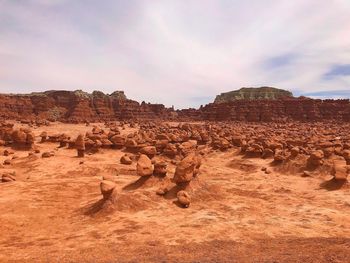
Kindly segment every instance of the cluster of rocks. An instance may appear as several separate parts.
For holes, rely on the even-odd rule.
[[[186,168],[189,163],[196,163],[196,157],[190,154],[195,152],[204,153],[211,150],[218,150],[225,151],[232,148],[239,149],[240,154],[247,158],[258,158],[271,159],[276,166],[296,161],[302,171],[313,171],[318,168],[326,170],[336,161],[340,165],[346,166],[350,164],[350,136],[348,132],[350,125],[333,122],[328,123],[326,127],[323,122],[309,124],[298,122],[259,124],[239,123],[208,123],[200,124],[180,123],[176,126],[165,123],[147,122],[140,124],[130,123],[130,126],[138,127],[135,132],[122,135],[119,130],[122,126],[113,125],[109,124],[109,132],[95,126],[91,133],[78,137],[81,141],[75,145],[79,151],[85,150],[84,142],[94,153],[100,147],[116,148],[121,149],[127,153],[121,157],[120,162],[126,165],[130,165],[138,158],[137,171],[140,176],[149,176],[155,172],[160,173],[167,164],[157,163],[152,163],[152,157],[161,156],[171,159],[175,163],[182,163],[184,171],[191,171],[192,167]],[[175,173],[174,179],[178,184],[192,177],[185,174],[183,178]],[[272,172],[268,167],[266,174]]]
[[[16,129],[15,130],[14,125],[15,124],[3,122],[5,123],[0,123],[0,146],[10,146],[14,148],[27,149],[31,149],[34,147],[35,141],[35,137],[32,131],[28,128],[22,128]]]

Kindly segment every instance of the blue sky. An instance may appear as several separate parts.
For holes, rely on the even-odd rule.
[[[195,107],[213,100],[217,94],[247,86],[273,86],[289,90],[298,95],[306,95],[321,98],[335,98],[350,97],[350,0],[264,0],[249,0],[245,1],[231,0],[94,0],[0,0],[0,92],[19,92],[23,93],[53,89],[82,89],[88,91],[99,90],[110,93],[116,90],[124,90],[128,97],[178,107]]]

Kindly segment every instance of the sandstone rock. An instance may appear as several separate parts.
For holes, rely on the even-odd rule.
[[[308,163],[312,165],[313,166],[318,166],[323,165],[324,162],[323,157],[324,159],[324,154],[322,150],[315,150],[317,151],[313,151],[310,156],[308,160]]]
[[[298,156],[300,151],[299,147],[293,147],[291,150],[291,157],[294,158]]]
[[[2,177],[2,182],[11,182],[16,181],[16,174],[13,170],[13,172],[7,172],[3,173],[1,177]]]
[[[158,176],[162,176],[162,177],[166,176],[167,172],[167,163],[165,162],[156,162],[154,165],[154,170],[153,174]]]
[[[342,155],[346,161],[346,164],[349,165],[350,165],[350,150],[343,150]]]
[[[346,167],[346,163],[340,160],[335,160],[334,159],[332,168],[331,173],[331,175],[335,177],[334,178],[335,180],[339,180],[343,181],[347,180],[348,175],[349,171],[347,165]]]
[[[105,180],[103,180],[100,184],[100,188],[102,196],[103,194],[103,199],[109,199],[109,198],[115,190],[116,186],[116,183],[111,181]]]
[[[165,155],[171,158],[173,158],[177,155],[178,151],[175,145],[174,144],[170,144],[170,142],[165,148],[163,152]]]
[[[285,152],[281,150],[276,150],[274,156],[274,161],[278,162],[282,162],[286,160],[287,157],[286,156]]]
[[[54,154],[50,152],[43,152],[42,154],[42,158],[49,158],[53,156],[54,156]]]
[[[75,141],[75,146],[77,150],[77,153],[78,157],[84,157],[85,151],[85,146],[84,135],[80,134],[80,136],[79,134]]]
[[[187,208],[187,206],[188,208],[191,202],[191,197],[188,192],[187,192],[183,190],[182,190],[177,193],[177,199],[180,205],[182,205],[182,206]]]
[[[164,195],[169,192],[170,188],[170,185],[167,183],[162,183],[162,184],[156,192],[157,195]]]
[[[140,153],[147,155],[149,158],[153,158],[157,153],[156,147],[152,146],[148,146],[144,147],[140,149]]]
[[[303,171],[302,177],[310,177],[313,175],[308,171]]]
[[[200,166],[198,157],[193,153],[186,157],[179,163],[177,165],[174,176],[173,181],[177,184],[187,183],[191,181],[195,175],[196,171],[197,173],[199,168],[198,166]]]
[[[131,158],[127,155],[123,155],[120,160],[120,162],[121,164],[130,165],[132,164],[132,162]]]
[[[197,146],[197,141],[193,140],[191,140],[186,142],[185,142],[180,145],[179,148],[180,151],[183,156],[186,156],[195,151]]]
[[[136,169],[137,171],[137,175],[142,176],[149,176],[153,174],[153,172],[154,168],[151,161],[146,155],[142,154],[141,153],[139,160],[137,161],[137,165]]]

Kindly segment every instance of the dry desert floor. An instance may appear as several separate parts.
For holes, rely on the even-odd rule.
[[[2,168],[16,171],[17,181],[9,183],[0,183],[0,262],[305,262],[350,262],[350,189],[327,190],[320,187],[323,178],[306,177],[286,172],[274,172],[266,174],[260,170],[264,166],[268,166],[271,160],[244,158],[234,149],[225,152],[211,151],[203,157],[196,193],[189,208],[184,209],[176,205],[174,195],[159,196],[155,193],[159,185],[156,178],[141,182],[136,173],[136,164],[122,165],[119,161],[124,152],[114,149],[104,149],[94,155],[87,155],[82,159],[76,157],[76,150],[58,147],[57,143],[36,143],[41,152],[54,150],[55,156],[43,159],[40,153],[28,157],[28,151],[15,151],[16,158],[11,165]],[[102,198],[99,185],[104,175],[114,175],[118,190],[118,202],[114,211],[105,212],[98,209]],[[50,134],[64,132],[74,137],[83,132],[91,130],[91,126],[55,123],[50,126],[39,127],[33,130],[37,136],[44,130]],[[173,175],[175,168],[169,161],[168,177]],[[0,156],[1,163],[8,157]],[[0,147],[2,152],[7,147]]]

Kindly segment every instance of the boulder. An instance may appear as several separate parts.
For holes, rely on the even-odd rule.
[[[323,165],[324,161],[323,158],[324,160],[324,154],[322,150],[316,150],[312,152],[308,160],[308,163],[313,166],[318,166]]]
[[[137,175],[142,176],[151,176],[153,173],[154,168],[152,163],[150,159],[146,156],[148,155],[141,154],[139,160],[138,158],[136,170],[137,170]]]
[[[132,160],[129,155],[125,155],[127,154],[123,155],[120,159],[120,162],[121,164],[130,165],[132,164]]]
[[[198,157],[194,152],[186,157],[180,162],[177,165],[174,176],[173,180],[176,184],[189,183],[198,172],[198,170],[200,166],[200,161]]]
[[[178,203],[182,206],[186,208],[189,207],[189,206],[191,202],[191,197],[188,192],[187,192],[183,190],[182,190],[177,193],[177,197]]]
[[[102,196],[103,194],[103,199],[109,199],[112,194],[115,190],[116,186],[116,183],[108,180],[104,180],[100,183],[100,188]]]

